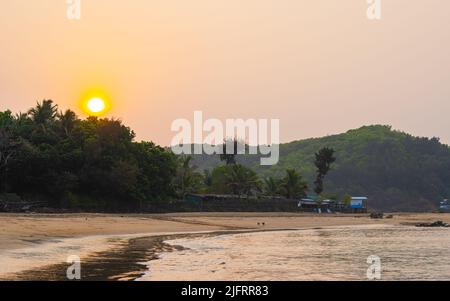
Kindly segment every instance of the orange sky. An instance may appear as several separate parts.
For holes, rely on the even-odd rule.
[[[418,135],[441,137],[444,142],[450,143],[450,9],[450,1],[434,0],[395,0],[383,1],[382,21],[369,21],[366,17],[367,0],[131,0],[82,0],[82,18],[78,22],[66,19],[66,0],[0,0],[0,110],[24,111],[43,98],[52,98],[63,108],[72,108],[82,115],[79,105],[80,98],[93,89],[109,95],[112,106],[110,115],[120,118],[135,130],[139,138],[167,145],[173,136],[169,126],[175,118],[192,118],[194,110],[203,110],[205,118],[279,118],[281,123],[281,140],[285,141],[340,132],[366,124],[381,123]]]

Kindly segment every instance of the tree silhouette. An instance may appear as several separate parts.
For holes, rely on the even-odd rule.
[[[70,110],[66,110],[64,113],[62,112],[59,113],[58,116],[60,126],[66,136],[67,136],[71,133],[75,126],[77,120],[77,116],[74,112]]]
[[[314,181],[315,187],[315,193],[319,195],[323,192],[324,188],[323,185],[323,181],[325,177],[329,171],[332,163],[336,161],[336,159],[334,156],[334,149],[325,147],[319,150],[319,152],[315,154],[315,161],[314,163],[317,169],[317,176],[315,182]]]
[[[49,207],[62,208],[77,208],[105,210],[133,210],[144,207],[145,202],[164,200],[173,197],[175,193],[173,183],[176,176],[177,164],[176,156],[169,151],[150,142],[134,142],[135,133],[119,120],[94,118],[79,119],[73,111],[58,112],[58,106],[50,100],[44,100],[26,113],[21,113],[13,116],[10,111],[0,112],[0,190],[33,200],[34,199],[45,202]]]
[[[32,121],[39,125],[44,130],[48,129],[47,128],[48,124],[54,121],[57,115],[58,109],[58,107],[55,103],[54,105],[52,100],[43,100],[42,103],[38,102],[37,105],[28,112],[31,117]]]
[[[239,143],[237,139],[232,139],[234,140],[224,140],[223,147],[223,151],[221,155],[220,153],[220,160],[226,162],[226,165],[235,165],[237,164],[236,157],[238,150],[238,143]],[[230,153],[228,145],[232,144],[233,149]]]

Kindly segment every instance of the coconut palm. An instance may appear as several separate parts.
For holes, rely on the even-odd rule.
[[[68,110],[67,110],[63,113],[64,112],[60,112],[58,115],[59,123],[66,136],[68,136],[72,131],[78,118],[74,111]]]
[[[52,100],[43,100],[42,103],[37,103],[36,107],[33,108],[29,110],[29,114],[33,122],[40,126],[44,131],[46,130],[49,124],[49,123],[54,121],[57,115],[58,109],[58,107],[55,103],[54,105]]]
[[[245,195],[249,196],[252,192],[261,190],[261,182],[257,174],[252,170],[243,166],[243,165],[238,164],[231,166],[229,171],[226,175],[226,179],[225,184],[232,190],[234,194],[241,196],[241,195]]]
[[[197,166],[191,164],[192,156],[180,156],[178,160],[179,160],[176,181],[175,185],[177,186],[178,194],[183,198],[189,193],[193,193],[198,191],[202,184],[202,175],[197,172]]]
[[[294,169],[286,169],[286,175],[281,181],[280,187],[282,192],[285,197],[289,199],[303,197],[306,195],[307,183],[303,181],[301,175]]]
[[[265,194],[272,197],[278,194],[280,189],[279,184],[280,186],[280,181],[272,177],[269,177],[264,179],[264,188]]]
[[[30,120],[29,117],[28,113],[24,113],[20,112],[16,114],[15,117],[16,124],[19,126],[26,122]]]

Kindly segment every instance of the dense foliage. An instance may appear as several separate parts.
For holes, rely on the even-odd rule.
[[[308,183],[314,183],[317,177],[317,168],[314,164],[318,150],[327,147],[333,148],[336,159],[325,181],[324,194],[331,195],[337,195],[341,199],[347,194],[355,196],[369,196],[369,207],[384,210],[435,210],[440,200],[450,197],[450,147],[440,143],[439,139],[415,137],[405,133],[393,130],[388,126],[376,125],[367,126],[341,134],[319,138],[303,140],[280,145],[280,162],[276,165],[268,167],[260,166],[258,156],[244,155],[237,156],[237,162],[254,170],[263,177],[282,178],[286,173],[287,169],[296,168]],[[212,169],[220,162],[216,157],[197,156],[194,161],[201,169]]]
[[[402,132],[394,131],[388,126],[368,126],[342,134],[293,142],[280,145],[280,162],[273,166],[260,166],[260,156],[250,155],[176,156],[170,151],[149,142],[134,142],[134,132],[117,120],[92,117],[82,120],[71,111],[60,112],[51,100],[41,102],[27,113],[14,115],[10,111],[0,112],[0,194],[15,194],[26,200],[43,201],[52,207],[92,210],[140,210],[149,206],[154,208],[173,199],[182,199],[193,193],[230,194],[249,197],[266,196],[298,199],[314,191],[322,197],[333,197],[348,202],[351,195],[369,196],[370,207],[385,210],[431,210],[436,208],[440,200],[450,196],[450,148],[440,143],[438,138],[417,138]],[[236,140],[233,144],[236,150]]]
[[[85,120],[80,120],[73,111],[59,112],[57,105],[47,99],[25,114],[13,115],[10,111],[0,112],[0,187],[2,193],[15,193],[25,199],[46,201],[51,207],[65,207],[87,209],[116,210],[134,210],[140,208],[147,202],[168,198],[174,194],[173,180],[177,167],[176,157],[170,152],[150,142],[134,142],[135,134],[118,120],[90,117]]]

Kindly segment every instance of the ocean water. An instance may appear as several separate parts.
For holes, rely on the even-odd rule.
[[[450,280],[450,228],[421,228],[405,226],[356,226],[290,231],[262,232],[181,239],[166,241],[170,244],[184,246],[185,250],[160,254],[159,259],[147,263],[149,270],[140,280],[269,280],[368,280],[367,271],[373,271],[372,261],[367,261],[369,256],[377,256],[380,260],[380,280]]]
[[[132,238],[145,236],[149,234],[144,234],[116,235],[99,235],[74,238],[59,238],[50,239],[37,243],[32,247],[0,251],[0,279],[6,278],[12,276],[13,274],[29,270],[38,270],[42,267],[55,264],[66,263],[70,256],[77,256],[81,258],[86,257],[94,253],[106,251],[122,242]]]
[[[9,275],[27,270],[39,270],[41,267],[49,265],[63,263],[67,262],[68,258],[73,255],[81,257],[85,256],[91,253],[105,251],[112,247],[114,237],[106,236],[94,236],[78,238],[69,238],[53,239],[37,245],[33,247],[18,249],[0,251],[0,279]]]
[[[34,246],[23,248],[7,250],[0,250],[0,279],[8,279],[15,276],[14,274],[29,270],[38,271],[43,267],[50,265],[66,263],[70,256],[78,256],[81,260],[98,252],[103,252],[111,249],[130,239],[155,235],[186,234],[186,232],[163,232],[159,233],[145,233],[114,235],[98,235],[74,238],[56,238],[36,241]],[[207,231],[199,231],[198,234]]]

